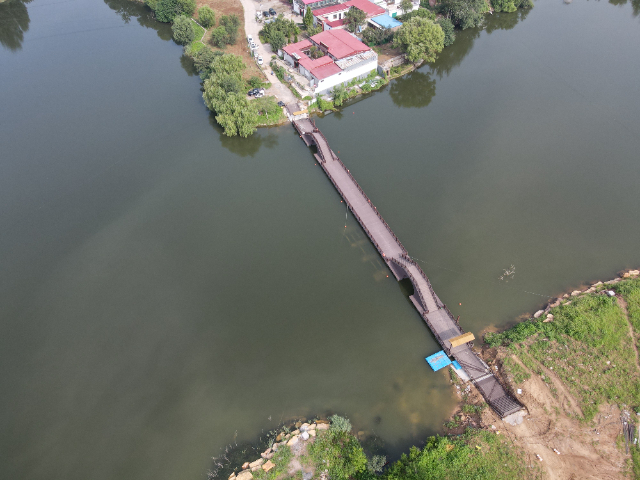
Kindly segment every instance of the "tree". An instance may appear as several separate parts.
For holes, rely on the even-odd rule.
[[[446,18],[440,18],[437,22],[440,26],[445,34],[444,41],[444,46],[446,47],[452,44],[455,40],[455,29],[453,24],[450,19]]]
[[[400,9],[402,10],[403,14],[404,15],[405,15],[413,10],[413,4],[411,0],[401,0],[400,5]]]
[[[451,20],[455,26],[463,30],[481,25],[484,19],[483,14],[487,12],[489,8],[485,0],[443,0],[440,6],[440,10],[443,15]]]
[[[213,29],[211,34],[210,41],[213,45],[220,48],[224,47],[227,43],[228,35],[226,30],[224,26],[220,26],[214,29]]]
[[[216,50],[215,52],[208,48],[202,48],[195,54],[194,59],[194,65],[199,73],[202,80],[204,80],[211,74],[212,70],[212,63],[218,55],[222,55],[222,52]]]
[[[276,29],[269,37],[269,42],[271,46],[274,53],[277,53],[287,42],[286,38],[282,32]]]
[[[339,106],[343,104],[349,97],[348,92],[346,88],[343,84],[339,84],[334,87],[332,91],[334,105]]]
[[[364,25],[366,18],[366,13],[363,11],[355,7],[351,7],[347,12],[344,17],[344,22],[349,30],[354,33],[358,31],[360,26]]]
[[[190,17],[192,16],[196,8],[196,0],[177,0],[177,6],[176,15],[184,15]]]
[[[181,15],[174,19],[174,22],[172,26],[172,30],[173,38],[176,43],[180,45],[186,45],[191,43],[195,38],[195,31],[191,19],[185,16]]]
[[[303,22],[307,29],[312,28],[314,24],[314,19],[313,14],[311,10],[311,8],[307,7],[303,18]]]
[[[225,135],[231,136],[238,135],[246,137],[255,132],[255,127],[258,122],[257,110],[248,102],[244,90],[244,83],[242,79],[242,71],[246,68],[241,57],[231,54],[224,54],[216,57],[211,64],[211,75],[205,80],[203,98],[207,107],[216,114],[216,121],[223,127]]]
[[[207,29],[215,25],[215,13],[209,6],[205,5],[198,10],[198,18],[199,22],[203,27]]]
[[[441,27],[430,19],[418,17],[414,17],[410,21],[403,24],[397,32],[394,41],[394,47],[401,47],[406,53],[406,58],[411,62],[416,63],[422,60],[429,62],[435,61],[437,54],[441,52],[444,46],[444,33]]]
[[[224,27],[227,33],[226,44],[235,44],[237,40],[237,35],[240,24],[239,18],[234,14],[228,16],[224,15],[220,18],[219,24]]]
[[[152,0],[147,0],[147,5],[155,11],[156,19],[162,22],[169,23],[173,22],[175,18],[180,15],[191,16],[196,8],[195,0],[158,0],[155,2]]]

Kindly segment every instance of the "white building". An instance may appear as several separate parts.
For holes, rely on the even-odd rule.
[[[358,9],[364,12],[367,20],[371,18],[385,13],[385,9],[375,4],[368,0],[350,0],[345,2],[330,6],[320,8],[312,10],[314,18],[314,25],[321,25],[325,31],[334,28],[343,28],[345,16],[349,9],[353,7]]]
[[[325,94],[330,92],[335,86],[348,83],[355,78],[364,78],[377,68],[377,53],[360,41],[353,35],[343,29],[332,29],[321,32],[307,40],[288,45],[283,48],[284,60],[308,79],[316,94]],[[318,58],[312,58],[312,50],[324,54]]]

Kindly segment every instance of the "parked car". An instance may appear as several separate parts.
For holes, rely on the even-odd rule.
[[[259,98],[264,96],[264,93],[263,92],[259,92],[254,95],[256,96],[254,97]]]
[[[263,64],[263,60],[262,56],[258,56],[258,57],[257,61],[258,65],[262,65]]]
[[[247,94],[249,95],[247,96],[251,96],[255,95],[256,92],[257,94],[257,89],[253,89],[249,90]]]
[[[247,35],[247,40],[249,44],[253,43],[253,40],[252,35]]]
[[[270,8],[269,11],[269,13],[273,16],[277,16],[277,13],[274,8]]]
[[[281,107],[284,107],[285,105],[286,104],[282,101],[278,101],[277,105]]]
[[[269,11],[263,11],[262,13],[265,18],[268,18],[270,16]]]
[[[252,41],[250,44],[250,48],[253,50],[257,49],[258,47],[258,45],[254,42]]]

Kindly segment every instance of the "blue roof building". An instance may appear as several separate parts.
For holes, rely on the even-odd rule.
[[[381,28],[386,28],[393,29],[401,26],[403,24],[394,18],[385,13],[386,14],[379,15],[372,18],[370,20],[374,27]]]

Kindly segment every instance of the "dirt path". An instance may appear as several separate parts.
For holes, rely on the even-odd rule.
[[[635,354],[635,362],[638,369],[640,372],[640,358],[637,347],[633,327],[630,320],[626,301],[621,297],[617,296],[617,301],[619,305],[623,311],[628,324],[629,334],[631,341],[632,346]]]
[[[240,0],[244,11],[244,29],[247,35],[251,35],[254,40],[258,45],[256,59],[259,54],[263,59],[263,65],[260,67],[272,85],[266,92],[266,95],[272,95],[286,104],[297,102],[297,99],[287,86],[283,85],[277,77],[272,74],[269,64],[274,53],[269,44],[264,45],[260,41],[258,34],[262,27],[262,24],[258,23],[255,18],[256,13],[262,4],[255,0]],[[246,43],[246,37],[243,39],[237,41]]]

